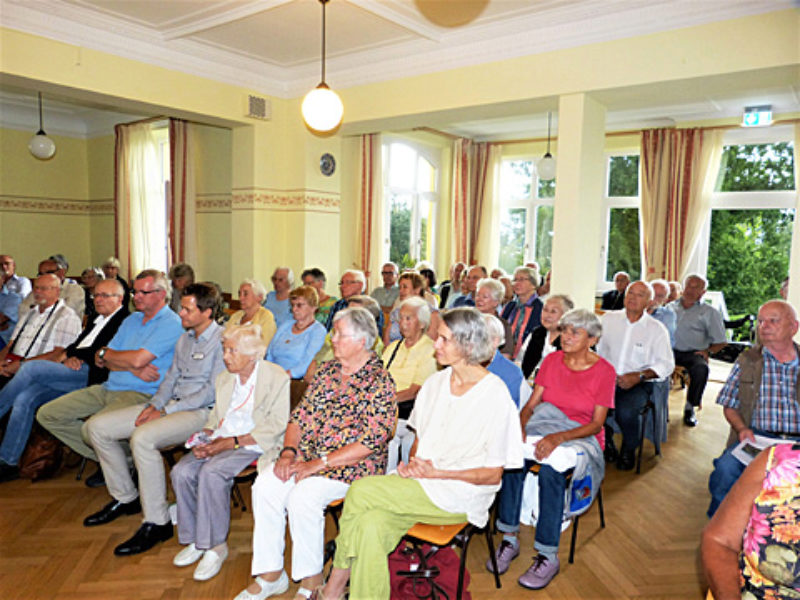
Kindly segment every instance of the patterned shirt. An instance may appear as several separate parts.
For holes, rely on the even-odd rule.
[[[342,384],[342,365],[337,359],[326,363],[317,371],[302,400],[292,413],[290,421],[300,427],[299,455],[306,460],[311,460],[358,441],[371,450],[371,454],[356,464],[324,469],[319,475],[348,483],[369,475],[385,474],[388,444],[395,425],[397,409],[394,399],[395,385],[390,375],[383,367],[379,358],[374,353],[361,369],[352,375],[343,389]]]
[[[769,432],[800,433],[800,406],[796,403],[797,394],[798,374],[800,370],[800,361],[796,355],[793,360],[786,363],[781,362],[766,348],[762,348],[763,368],[758,400],[750,423],[750,427]],[[736,362],[716,401],[724,407],[738,410],[740,406],[739,397],[740,364]]]
[[[59,300],[54,304],[41,312],[36,308],[32,309],[17,324],[12,337],[13,342],[9,352],[27,358],[50,352],[57,347],[65,348],[76,340],[81,331],[81,320],[72,309],[65,305],[64,300]]]

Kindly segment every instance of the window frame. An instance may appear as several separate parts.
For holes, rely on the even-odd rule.
[[[602,269],[597,275],[596,286],[598,290],[606,291],[614,288],[613,275],[611,280],[605,279],[608,262],[611,215],[611,209],[630,208],[637,208],[639,217],[639,244],[640,266],[645,264],[642,231],[641,202],[641,155],[639,151],[619,149],[604,152],[605,168],[605,174],[603,196],[604,221],[603,226],[603,243],[601,248],[602,260]],[[609,196],[611,158],[619,156],[637,156],[639,160],[639,171],[637,179],[637,196]]]

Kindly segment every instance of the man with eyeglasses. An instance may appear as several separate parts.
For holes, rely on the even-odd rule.
[[[51,352],[37,360],[25,361],[15,376],[0,393],[0,416],[10,411],[9,421],[0,448],[0,482],[19,478],[18,463],[28,439],[36,410],[44,404],[69,392],[104,382],[108,375],[108,370],[94,365],[95,352],[109,343],[122,322],[129,314],[127,308],[122,306],[123,287],[116,280],[104,280],[96,285],[94,299],[97,317],[85,327],[75,341],[64,349]]]
[[[375,288],[370,295],[374,298],[383,309],[391,309],[398,297],[399,293],[399,288],[397,284],[398,274],[398,266],[392,262],[387,262],[382,266],[381,273],[383,281],[383,286]]]
[[[133,293],[134,305],[137,311],[125,319],[108,345],[100,348],[94,355],[94,363],[97,367],[109,369],[107,381],[66,394],[42,406],[37,413],[38,422],[74,451],[86,458],[97,461],[97,456],[85,440],[84,420],[99,412],[147,402],[156,391],[172,361],[175,345],[183,330],[180,317],[168,307],[169,282],[163,272],[156,270],[143,270],[135,279]],[[99,468],[86,482],[91,488],[105,483]]]
[[[366,278],[362,271],[353,269],[349,269],[344,272],[340,280],[339,285],[341,297],[333,306],[330,311],[326,325],[328,331],[332,330],[333,320],[335,313],[347,307],[349,298],[356,295],[362,294],[366,288]]]
[[[18,321],[19,307],[22,301],[32,290],[31,284],[29,280],[16,274],[16,266],[13,257],[9,255],[0,255],[0,341],[4,345],[9,342],[14,329]]]
[[[44,260],[39,263],[38,270],[38,275],[53,274],[58,278],[60,285],[59,297],[69,307],[82,319],[85,311],[85,293],[82,287],[78,284],[70,279],[66,279],[66,273],[68,266],[61,255],[62,265],[53,257]],[[35,306],[35,301],[32,292],[21,301],[19,308],[19,320],[21,321],[30,309]]]

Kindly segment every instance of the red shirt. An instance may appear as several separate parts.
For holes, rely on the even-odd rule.
[[[550,353],[543,361],[535,382],[544,388],[542,400],[550,403],[557,407],[570,419],[584,425],[591,423],[595,406],[614,408],[614,399],[616,375],[614,367],[602,357],[586,371],[573,371],[564,364],[564,351]],[[602,428],[596,436],[602,450],[605,446],[604,431]]]

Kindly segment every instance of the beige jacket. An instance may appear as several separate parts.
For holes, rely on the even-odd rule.
[[[253,419],[256,425],[251,434],[263,452],[258,461],[259,472],[275,460],[281,449],[289,417],[290,395],[289,377],[283,369],[272,363],[260,359],[257,364],[258,373],[256,383]],[[209,429],[216,429],[226,414],[230,404],[236,376],[226,370],[217,377],[215,384],[215,402],[205,426]]]

